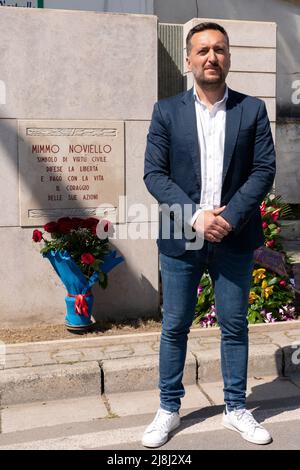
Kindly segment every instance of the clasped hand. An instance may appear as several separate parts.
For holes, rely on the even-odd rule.
[[[204,240],[205,239],[211,242],[215,242],[219,243],[232,229],[232,226],[222,217],[219,215],[222,213],[226,206],[221,207],[216,209],[210,210],[203,210],[199,215],[194,223],[193,227],[199,235],[204,236]]]

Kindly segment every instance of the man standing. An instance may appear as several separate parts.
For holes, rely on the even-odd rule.
[[[269,123],[264,102],[229,89],[225,82],[230,66],[229,38],[224,28],[215,23],[200,23],[189,31],[187,38],[187,66],[194,76],[193,89],[155,104],[147,141],[144,181],[149,191],[160,203],[162,220],[158,242],[160,253],[164,308],[160,349],[160,407],[153,421],[144,432],[142,443],[148,447],[159,447],[167,441],[170,432],[180,425],[179,408],[184,392],[182,380],[189,329],[194,318],[198,283],[206,267],[214,285],[216,311],[221,330],[221,366],[224,383],[224,402],[223,425],[240,433],[244,439],[257,444],[266,444],[272,441],[269,432],[260,425],[245,407],[248,353],[247,309],[253,263],[253,251],[264,242],[259,206],[272,185],[275,173],[275,152]],[[166,216],[169,222],[169,231],[165,229]],[[186,235],[189,226],[194,238]]]

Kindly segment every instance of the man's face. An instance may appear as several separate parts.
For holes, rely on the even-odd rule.
[[[219,30],[207,30],[193,34],[191,40],[191,50],[187,59],[188,70],[192,72],[199,87],[214,89],[218,88],[225,83],[225,80],[230,67],[230,57],[229,48],[224,35]]]

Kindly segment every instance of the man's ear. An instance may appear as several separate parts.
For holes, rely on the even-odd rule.
[[[188,70],[189,71],[191,71],[190,65],[190,61],[189,56],[186,56],[186,62]]]

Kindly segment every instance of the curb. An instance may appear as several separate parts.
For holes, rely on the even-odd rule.
[[[87,395],[99,394],[101,390],[100,383],[100,370],[98,362],[88,362],[90,363],[66,365],[41,367],[11,369],[3,371],[0,377],[0,388],[2,391],[1,407],[11,405],[68,398],[83,397]]]
[[[65,340],[7,345],[5,368],[0,371],[0,386],[1,406],[78,397],[108,393],[122,393],[155,389],[158,385],[158,371],[159,367],[158,354],[160,333],[148,333]],[[293,373],[300,373],[300,320],[282,324],[250,325],[250,341],[248,377],[272,376],[279,377],[288,376]],[[202,384],[221,381],[220,362],[220,338],[219,329],[211,330],[194,329],[190,331],[186,364],[183,381],[185,385]]]

